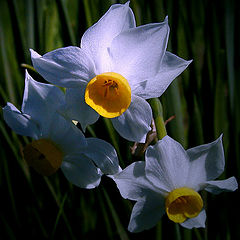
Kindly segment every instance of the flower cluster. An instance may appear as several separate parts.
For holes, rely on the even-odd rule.
[[[163,22],[136,26],[134,15],[128,3],[112,5],[102,18],[85,32],[82,38],[80,47],[71,46],[54,50],[42,56],[30,49],[33,66],[42,77],[52,84],[40,83],[32,79],[26,70],[25,85],[22,107],[20,112],[13,104],[9,103],[3,108],[3,115],[7,124],[18,134],[30,137],[32,141],[24,147],[23,154],[27,164],[43,175],[49,176],[61,168],[66,178],[76,186],[89,189],[98,186],[103,174],[109,176],[116,184],[122,197],[135,201],[128,229],[133,232],[139,232],[152,227],[156,224],[165,212],[170,220],[187,228],[204,227],[206,216],[203,199],[198,192],[204,190],[216,194],[222,191],[233,191],[237,189],[237,180],[233,177],[226,180],[214,181],[223,171],[225,162],[222,141],[222,136],[214,142],[196,147],[185,151],[181,145],[168,136],[147,148],[144,161],[135,162],[122,170],[118,162],[118,158],[115,150],[109,143],[97,138],[85,138],[83,133],[88,125],[95,123],[100,116],[110,119],[116,131],[125,139],[145,144],[147,134],[151,130],[152,110],[146,99],[160,97],[175,78],[184,71],[191,62],[180,58],[166,50],[169,32],[168,17]],[[75,119],[80,124],[82,130],[72,123]],[[65,93],[57,86],[65,88]]]
[[[60,89],[53,85],[40,83],[33,80],[26,70],[25,83],[25,87],[22,106],[20,112],[13,104],[9,103],[3,108],[3,116],[8,125],[18,134],[31,137],[34,140],[26,146],[23,151],[24,157],[27,163],[35,169],[39,173],[46,176],[53,175],[60,167],[68,180],[77,186],[85,188],[93,188],[99,185],[102,174],[113,175],[121,170],[115,149],[108,143],[102,140],[95,138],[85,138],[82,132],[70,121],[64,118],[58,111],[65,103],[65,98],[64,94]]]

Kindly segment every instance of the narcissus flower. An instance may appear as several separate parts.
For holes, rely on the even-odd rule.
[[[225,163],[222,142],[222,137],[211,143],[195,147],[185,151],[181,145],[168,136],[165,136],[162,140],[158,141],[154,146],[149,146],[146,152],[146,161],[135,162],[113,177],[120,191],[122,197],[137,201],[133,208],[128,229],[132,232],[139,232],[152,227],[157,223],[165,212],[166,212],[169,219],[185,227],[190,229],[194,227],[205,227],[206,214],[204,208],[204,204],[201,196],[198,192],[201,190],[205,190],[214,194],[217,194],[223,191],[235,191],[238,186],[235,178],[233,177],[223,180],[218,180],[214,181],[224,170]]]
[[[31,137],[33,141],[23,148],[23,154],[27,163],[35,169],[39,173],[46,176],[53,175],[60,167],[68,180],[79,187],[88,188],[95,188],[100,182],[102,174],[115,174],[121,170],[118,164],[118,160],[116,152],[112,146],[105,141],[95,138],[85,138],[81,131],[70,121],[68,121],[58,113],[58,109],[65,104],[65,98],[64,94],[60,89],[53,85],[40,83],[33,80],[26,71],[25,83],[25,87],[21,112],[13,104],[9,103],[3,108],[3,115],[6,122],[17,134]]]
[[[151,128],[152,112],[150,107],[145,99],[159,97],[166,89],[173,80],[188,66],[191,61],[186,61],[167,51],[166,50],[168,40],[169,30],[167,17],[163,23],[154,23],[136,27],[134,15],[128,3],[124,4],[116,4],[112,5],[102,18],[85,32],[81,40],[81,47],[68,47],[58,49],[41,56],[31,49],[32,62],[35,68],[46,80],[54,84],[67,88],[66,93],[67,111],[69,116],[73,119],[78,121],[82,124],[82,128],[85,129],[86,125],[94,123],[98,119],[99,115],[110,118],[115,128],[121,136],[131,141],[144,142],[147,134]]]

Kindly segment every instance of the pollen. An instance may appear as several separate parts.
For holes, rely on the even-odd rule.
[[[30,166],[40,174],[45,176],[49,176],[53,174],[60,168],[62,161],[63,157],[63,153],[62,152],[51,140],[47,139],[40,139],[34,141],[26,146],[23,150],[24,158],[29,166]]]
[[[85,95],[85,102],[97,112],[102,116],[108,118],[112,118],[117,117],[127,110],[131,102],[131,89],[127,80],[121,75],[117,73],[111,72],[108,72],[95,76],[88,84],[86,88]]]
[[[198,215],[202,209],[203,205],[203,201],[199,193],[198,193],[192,189],[186,187],[182,187],[174,190],[170,192],[166,199],[165,203],[166,211],[168,218],[176,223],[180,223],[184,222],[187,218],[193,218],[197,216],[199,216]]]

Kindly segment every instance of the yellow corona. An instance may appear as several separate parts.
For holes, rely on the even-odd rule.
[[[203,201],[199,193],[198,193],[192,189],[186,187],[182,187],[182,188],[175,189],[169,193],[169,194],[166,199],[165,205],[168,218],[176,223],[180,223],[184,222],[187,218],[193,218],[197,216],[199,214],[203,207]]]
[[[108,118],[112,118],[120,116],[124,112],[126,111],[129,106],[131,102],[131,89],[129,85],[127,80],[121,75],[117,73],[111,72],[107,72],[102,74],[95,76],[88,84],[86,88],[85,95],[85,102],[97,112],[102,116]]]
[[[26,146],[23,151],[24,157],[29,166],[33,167],[36,171],[42,175],[47,176],[49,176],[56,172],[60,167],[63,159],[63,154],[62,152],[51,140],[47,139],[40,139],[34,141]]]

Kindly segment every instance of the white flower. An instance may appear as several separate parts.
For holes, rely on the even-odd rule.
[[[59,166],[68,180],[79,187],[88,188],[95,188],[100,182],[102,174],[114,174],[121,170],[118,164],[118,160],[116,152],[112,146],[105,141],[95,138],[85,138],[81,131],[72,123],[64,118],[56,111],[65,104],[65,97],[63,92],[55,86],[49,84],[45,84],[34,81],[26,71],[25,82],[25,87],[21,112],[13,104],[9,103],[3,108],[3,115],[6,122],[17,134],[31,137],[34,140],[23,149],[25,161],[38,172],[43,175],[50,175],[57,171]]]
[[[145,142],[146,135],[149,131],[152,118],[152,112],[150,107],[145,99],[159,97],[166,89],[173,80],[188,66],[191,61],[186,61],[167,51],[166,50],[168,40],[169,30],[167,18],[161,23],[154,23],[136,27],[134,15],[128,3],[124,4],[116,4],[112,5],[102,18],[85,32],[81,40],[81,47],[68,47],[58,49],[41,56],[31,49],[32,62],[35,68],[46,80],[54,84],[67,88],[66,93],[66,97],[68,116],[75,120],[81,122],[83,130],[89,124],[96,122],[100,114],[105,117],[110,118],[115,128],[121,136],[131,141],[141,142]]]
[[[185,151],[181,145],[168,136],[165,136],[162,140],[158,141],[154,146],[149,146],[146,152],[146,161],[135,162],[113,177],[120,191],[122,197],[137,201],[133,208],[128,229],[133,232],[139,232],[152,227],[157,223],[165,212],[171,220],[182,225],[182,226],[190,229],[194,227],[205,227],[206,214],[203,205],[202,199],[198,191],[205,190],[214,194],[217,194],[223,191],[235,191],[238,187],[235,177],[224,180],[213,181],[223,172],[225,163],[222,142],[222,137],[211,143],[195,147]]]

